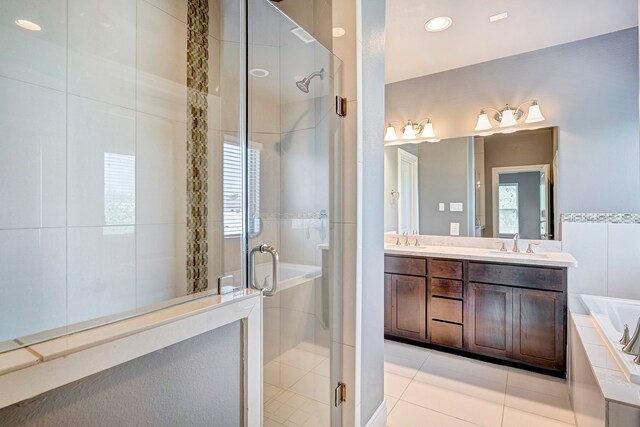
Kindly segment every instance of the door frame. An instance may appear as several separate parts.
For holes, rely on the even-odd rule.
[[[549,176],[550,164],[539,164],[537,165],[528,165],[504,167],[496,167],[492,168],[492,206],[493,238],[499,238],[499,201],[498,196],[499,178],[500,174],[513,173],[538,172],[545,173],[546,181],[546,195],[547,203],[546,214],[547,228],[549,221],[548,217],[549,215],[549,190],[550,178]]]

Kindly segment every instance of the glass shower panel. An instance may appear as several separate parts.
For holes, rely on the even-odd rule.
[[[231,275],[222,284],[244,286],[242,199],[241,143],[245,126],[245,0],[174,1],[144,0],[69,0],[27,1],[0,0],[0,297],[0,351],[10,349],[216,292],[219,276]]]
[[[279,251],[279,285],[276,295],[264,298],[264,421],[283,424],[304,419],[308,425],[340,425],[340,409],[334,406],[334,390],[341,378],[341,298],[342,294],[340,205],[341,183],[341,134],[340,119],[335,113],[336,79],[341,71],[340,61],[310,35],[266,0],[250,0],[248,4],[249,27],[248,64],[248,137],[249,169],[247,191],[248,206],[249,249],[267,243]],[[272,282],[271,255],[258,254],[255,278],[256,286],[269,288]]]

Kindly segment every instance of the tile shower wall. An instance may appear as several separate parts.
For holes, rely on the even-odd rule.
[[[186,294],[186,255],[187,0],[31,0],[0,2],[0,204],[0,341],[153,304]],[[239,30],[242,20],[234,1],[211,1],[209,13],[210,27],[207,37],[209,56],[208,136],[209,148],[209,273],[212,278],[221,273],[226,250],[230,270],[239,269],[239,249],[221,239],[220,190],[221,135],[237,131],[240,64]],[[15,19],[28,19],[41,25],[43,31],[33,32],[15,26]],[[220,62],[228,65],[221,74]]]
[[[562,228],[562,241],[563,251],[570,252],[578,261],[579,267],[569,270],[568,285],[570,294],[588,294],[621,298],[640,299],[640,287],[637,282],[640,275],[640,215],[589,214],[563,215]]]

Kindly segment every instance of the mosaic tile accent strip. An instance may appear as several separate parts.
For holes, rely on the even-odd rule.
[[[633,214],[625,213],[627,214],[605,213],[569,213],[561,215],[561,222],[574,223],[602,223],[625,224],[640,224],[640,214]]]
[[[187,290],[190,294],[208,289],[208,234],[207,225],[208,211],[208,166],[207,162],[208,140],[208,103],[207,99],[208,89],[208,43],[209,7],[208,0],[188,0],[187,82],[187,110],[188,125],[187,148]]]

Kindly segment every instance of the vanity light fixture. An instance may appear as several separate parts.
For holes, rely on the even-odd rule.
[[[478,131],[486,131],[494,128],[486,111],[490,110],[495,112],[493,119],[499,123],[498,128],[505,128],[517,125],[519,120],[521,120],[525,115],[523,107],[530,103],[530,105],[524,122],[528,124],[540,122],[546,120],[542,114],[537,100],[529,100],[522,103],[515,109],[511,108],[508,104],[500,111],[490,107],[482,109],[479,114],[475,130]]]
[[[399,138],[393,123],[389,123],[385,135],[384,141],[388,143],[392,142],[396,142],[400,144],[407,143],[420,143],[426,140],[430,142],[438,142],[433,126],[433,124],[430,118],[425,118],[415,125],[411,120],[407,120],[403,127],[401,129],[401,137]],[[390,146],[395,144],[386,144]]]

